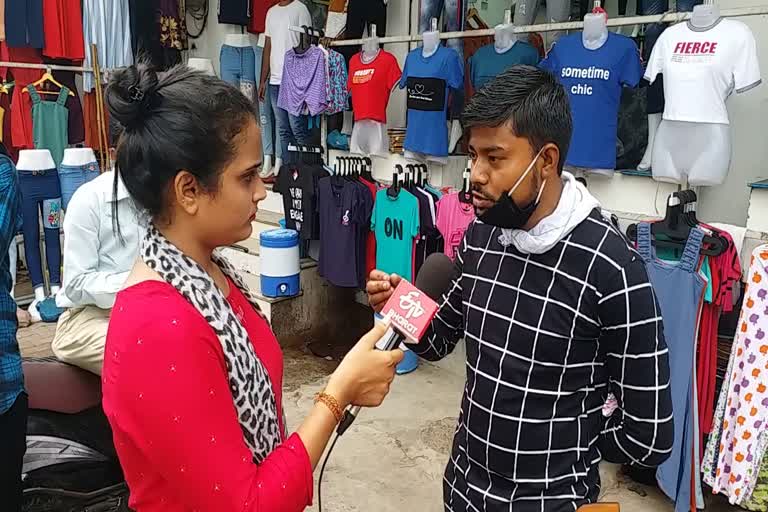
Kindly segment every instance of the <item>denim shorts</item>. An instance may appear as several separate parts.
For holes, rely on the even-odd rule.
[[[58,172],[61,190],[62,202],[62,208],[66,210],[71,199],[78,188],[84,184],[98,177],[100,173],[98,163],[94,161],[81,166],[76,166],[60,165]]]

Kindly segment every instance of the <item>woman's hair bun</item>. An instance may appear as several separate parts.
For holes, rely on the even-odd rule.
[[[107,90],[107,103],[110,116],[127,130],[133,130],[139,128],[150,115],[156,101],[159,80],[157,74],[151,66],[145,63],[138,64],[117,70],[112,75]]]

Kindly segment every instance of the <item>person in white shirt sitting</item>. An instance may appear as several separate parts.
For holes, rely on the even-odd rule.
[[[63,285],[56,297],[56,305],[68,309],[60,316],[52,346],[53,352],[60,361],[75,365],[97,374],[101,374],[106,336],[111,312],[116,297],[137,258],[140,242],[146,230],[146,225],[122,181],[118,179],[116,193],[114,194],[115,176],[114,172],[107,172],[78,188],[70,202],[64,220]],[[119,232],[113,224],[114,208],[121,222]]]

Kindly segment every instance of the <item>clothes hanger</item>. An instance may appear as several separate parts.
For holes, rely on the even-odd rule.
[[[690,217],[686,211],[686,206],[696,201],[696,194],[692,191],[686,190],[673,193],[668,199],[667,206],[664,219],[658,222],[651,223],[651,232],[654,238],[654,246],[679,249],[685,246],[692,229],[699,226],[690,224]],[[729,246],[722,237],[706,234],[703,239],[704,246],[700,251],[701,255],[716,256],[722,254]],[[637,224],[631,224],[627,230],[627,235],[631,241],[637,241]],[[663,238],[659,239],[660,234]]]
[[[458,196],[460,203],[468,204],[472,204],[472,199],[470,185],[470,173],[469,169],[465,169],[463,175],[463,179],[462,188],[459,192]]]
[[[60,89],[64,89],[66,87],[60,83],[52,76],[50,68],[47,68],[43,75],[35,82],[31,84],[36,90],[42,83],[49,82],[56,86]],[[37,93],[50,94],[57,94],[60,92],[42,90],[38,90]],[[74,96],[74,92],[68,89],[68,96]],[[27,88],[22,89],[22,93],[28,92]]]
[[[387,195],[392,198],[397,198],[400,192],[400,174],[402,174],[403,170],[402,166],[400,164],[396,164],[392,179],[392,184],[387,190]]]
[[[370,157],[363,157],[364,164],[362,172],[362,177],[373,184],[374,181],[371,170],[372,168],[372,161]]]

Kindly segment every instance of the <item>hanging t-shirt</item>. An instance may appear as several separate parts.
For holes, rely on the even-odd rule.
[[[456,252],[462,241],[467,228],[475,218],[474,209],[472,203],[464,203],[459,200],[459,192],[444,195],[438,203],[437,226],[444,238],[444,253],[452,259],[455,259]]]
[[[265,29],[265,35],[270,38],[271,45],[270,60],[270,76],[269,85],[280,85],[282,81],[283,66],[286,52],[293,47],[298,45],[300,40],[300,34],[290,30],[290,27],[312,26],[311,16],[306,6],[300,0],[293,0],[290,4],[283,6],[277,4],[271,7],[267,13]]]
[[[318,183],[318,195],[320,218],[320,246],[319,273],[334,285],[345,287],[359,287],[361,275],[359,249],[359,243],[362,229],[370,220],[370,199],[366,205],[363,193],[369,194],[361,185],[337,176],[320,179]]]
[[[376,240],[373,231],[366,229],[365,241],[365,280],[370,274],[376,267]],[[375,201],[378,190],[377,186],[372,182],[361,178],[360,181],[367,189],[370,195],[372,210],[375,206]]]
[[[299,232],[302,240],[308,240],[317,239],[319,235],[318,226],[316,198],[317,183],[321,177],[327,176],[327,172],[323,170],[321,166],[305,164],[285,164],[280,170],[274,187],[274,191],[282,194],[285,216],[286,228],[295,230]]]
[[[310,115],[317,115],[324,112],[327,106],[327,92],[328,80],[325,55],[319,47],[311,46],[301,53],[292,48],[285,53],[282,80],[278,100],[278,106],[294,116],[303,115],[307,110]]]
[[[218,20],[220,24],[231,24],[244,26],[249,24],[250,16],[250,0],[218,0]]]
[[[560,38],[542,62],[541,67],[553,73],[564,86],[569,95],[573,121],[573,133],[566,161],[568,165],[593,169],[614,169],[616,164],[616,140],[620,99],[623,85],[634,87],[639,83],[642,71],[639,52],[633,40],[625,36],[609,32],[607,41],[597,51],[584,48],[581,32]]]
[[[456,51],[440,45],[434,54],[425,58],[422,54],[422,48],[416,48],[408,54],[400,81],[400,88],[407,88],[407,129],[404,150],[435,156],[448,156],[448,141],[447,113],[449,89],[460,89],[463,85],[463,73],[462,64]]]
[[[355,121],[370,119],[386,124],[386,114],[387,106],[392,89],[401,76],[401,71],[395,56],[381,49],[375,59],[367,64],[363,62],[361,53],[355,54],[350,61],[348,77],[348,88],[351,93],[354,117]]]
[[[494,44],[486,45],[477,50],[469,60],[469,70],[471,83],[474,89],[478,89],[510,67],[517,65],[525,64],[534,66],[538,64],[540,60],[538,52],[533,46],[523,41],[517,41],[513,46],[503,53],[497,53]]]
[[[742,22],[722,18],[711,28],[704,30],[691,26],[690,22],[677,24],[665,30],[654,46],[645,75],[646,80],[653,82],[659,73],[664,74],[664,90],[665,102],[664,119],[674,121],[729,124],[725,101],[733,91],[744,92],[758,85],[761,79],[755,40],[749,28]]]
[[[371,229],[375,232],[377,249],[376,265],[378,269],[388,273],[395,273],[407,280],[412,282],[414,240],[419,234],[419,202],[412,194],[402,188],[395,199],[389,196],[385,188],[377,193],[371,223]]]

